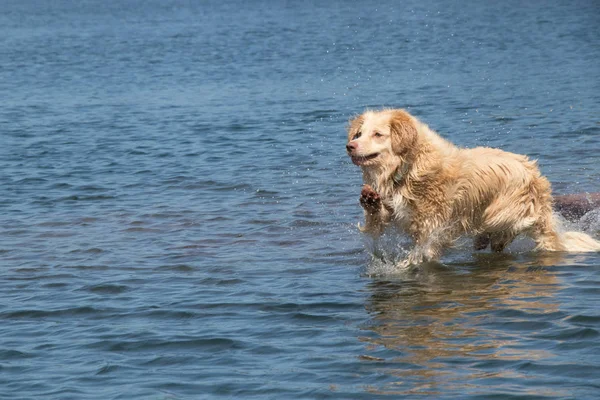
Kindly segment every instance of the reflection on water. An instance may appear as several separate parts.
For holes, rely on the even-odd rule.
[[[366,343],[370,355],[361,355],[362,360],[378,363],[378,370],[389,378],[381,387],[369,387],[370,391],[377,393],[446,393],[468,390],[472,394],[476,394],[480,388],[496,385],[504,392],[514,379],[528,379],[532,376],[527,370],[528,363],[550,361],[556,356],[537,336],[562,317],[559,303],[554,294],[561,289],[561,283],[554,273],[545,267],[576,261],[576,256],[552,253],[534,255],[494,254],[478,254],[470,264],[444,266],[432,263],[404,273],[393,279],[378,279],[369,284],[370,297],[366,307],[372,318],[362,329],[367,333],[360,339]],[[558,389],[545,389],[548,395],[565,395]],[[544,394],[537,388],[537,395]]]

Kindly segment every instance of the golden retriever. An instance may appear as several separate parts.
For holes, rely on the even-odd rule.
[[[360,229],[376,238],[392,223],[410,235],[414,244],[402,266],[439,259],[443,251],[462,235],[473,235],[475,248],[481,250],[490,245],[493,251],[500,252],[519,234],[529,235],[536,242],[536,250],[559,251],[600,251],[600,243],[587,235],[577,232],[558,233],[552,207],[551,184],[540,172],[535,161],[531,161],[525,156],[490,148],[481,147],[470,149],[459,148],[443,138],[415,117],[401,109],[388,109],[379,111],[367,111],[349,122],[347,152],[353,163],[361,167],[364,184],[359,201],[364,209],[365,223]]]

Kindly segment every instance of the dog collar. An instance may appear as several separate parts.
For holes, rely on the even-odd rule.
[[[402,166],[397,168],[392,177],[392,181],[396,184],[400,185],[404,179],[408,172],[408,165],[405,163],[403,163]]]

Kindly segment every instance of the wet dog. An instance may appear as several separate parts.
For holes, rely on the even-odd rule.
[[[556,251],[600,251],[600,243],[587,235],[577,232],[558,233],[552,207],[551,185],[540,172],[535,162],[525,156],[490,148],[481,147],[470,149],[459,148],[443,138],[418,119],[404,110],[389,109],[380,111],[368,111],[350,121],[346,149],[353,163],[361,167],[364,184],[359,201],[364,210],[365,224],[359,229],[377,238],[389,224],[394,224],[410,236],[415,244],[402,266],[438,259],[446,248],[462,235],[473,236],[476,249],[482,249],[490,245],[492,250],[500,253],[518,234],[526,234],[535,241],[537,250]]]
[[[566,219],[573,222],[577,221],[586,214],[592,210],[600,208],[600,193],[579,193],[575,194],[561,195],[554,196],[554,209],[560,213]]]

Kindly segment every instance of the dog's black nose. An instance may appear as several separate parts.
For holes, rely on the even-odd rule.
[[[351,142],[352,143],[348,143],[346,146],[347,151],[350,153],[356,149],[356,144],[355,144]]]

